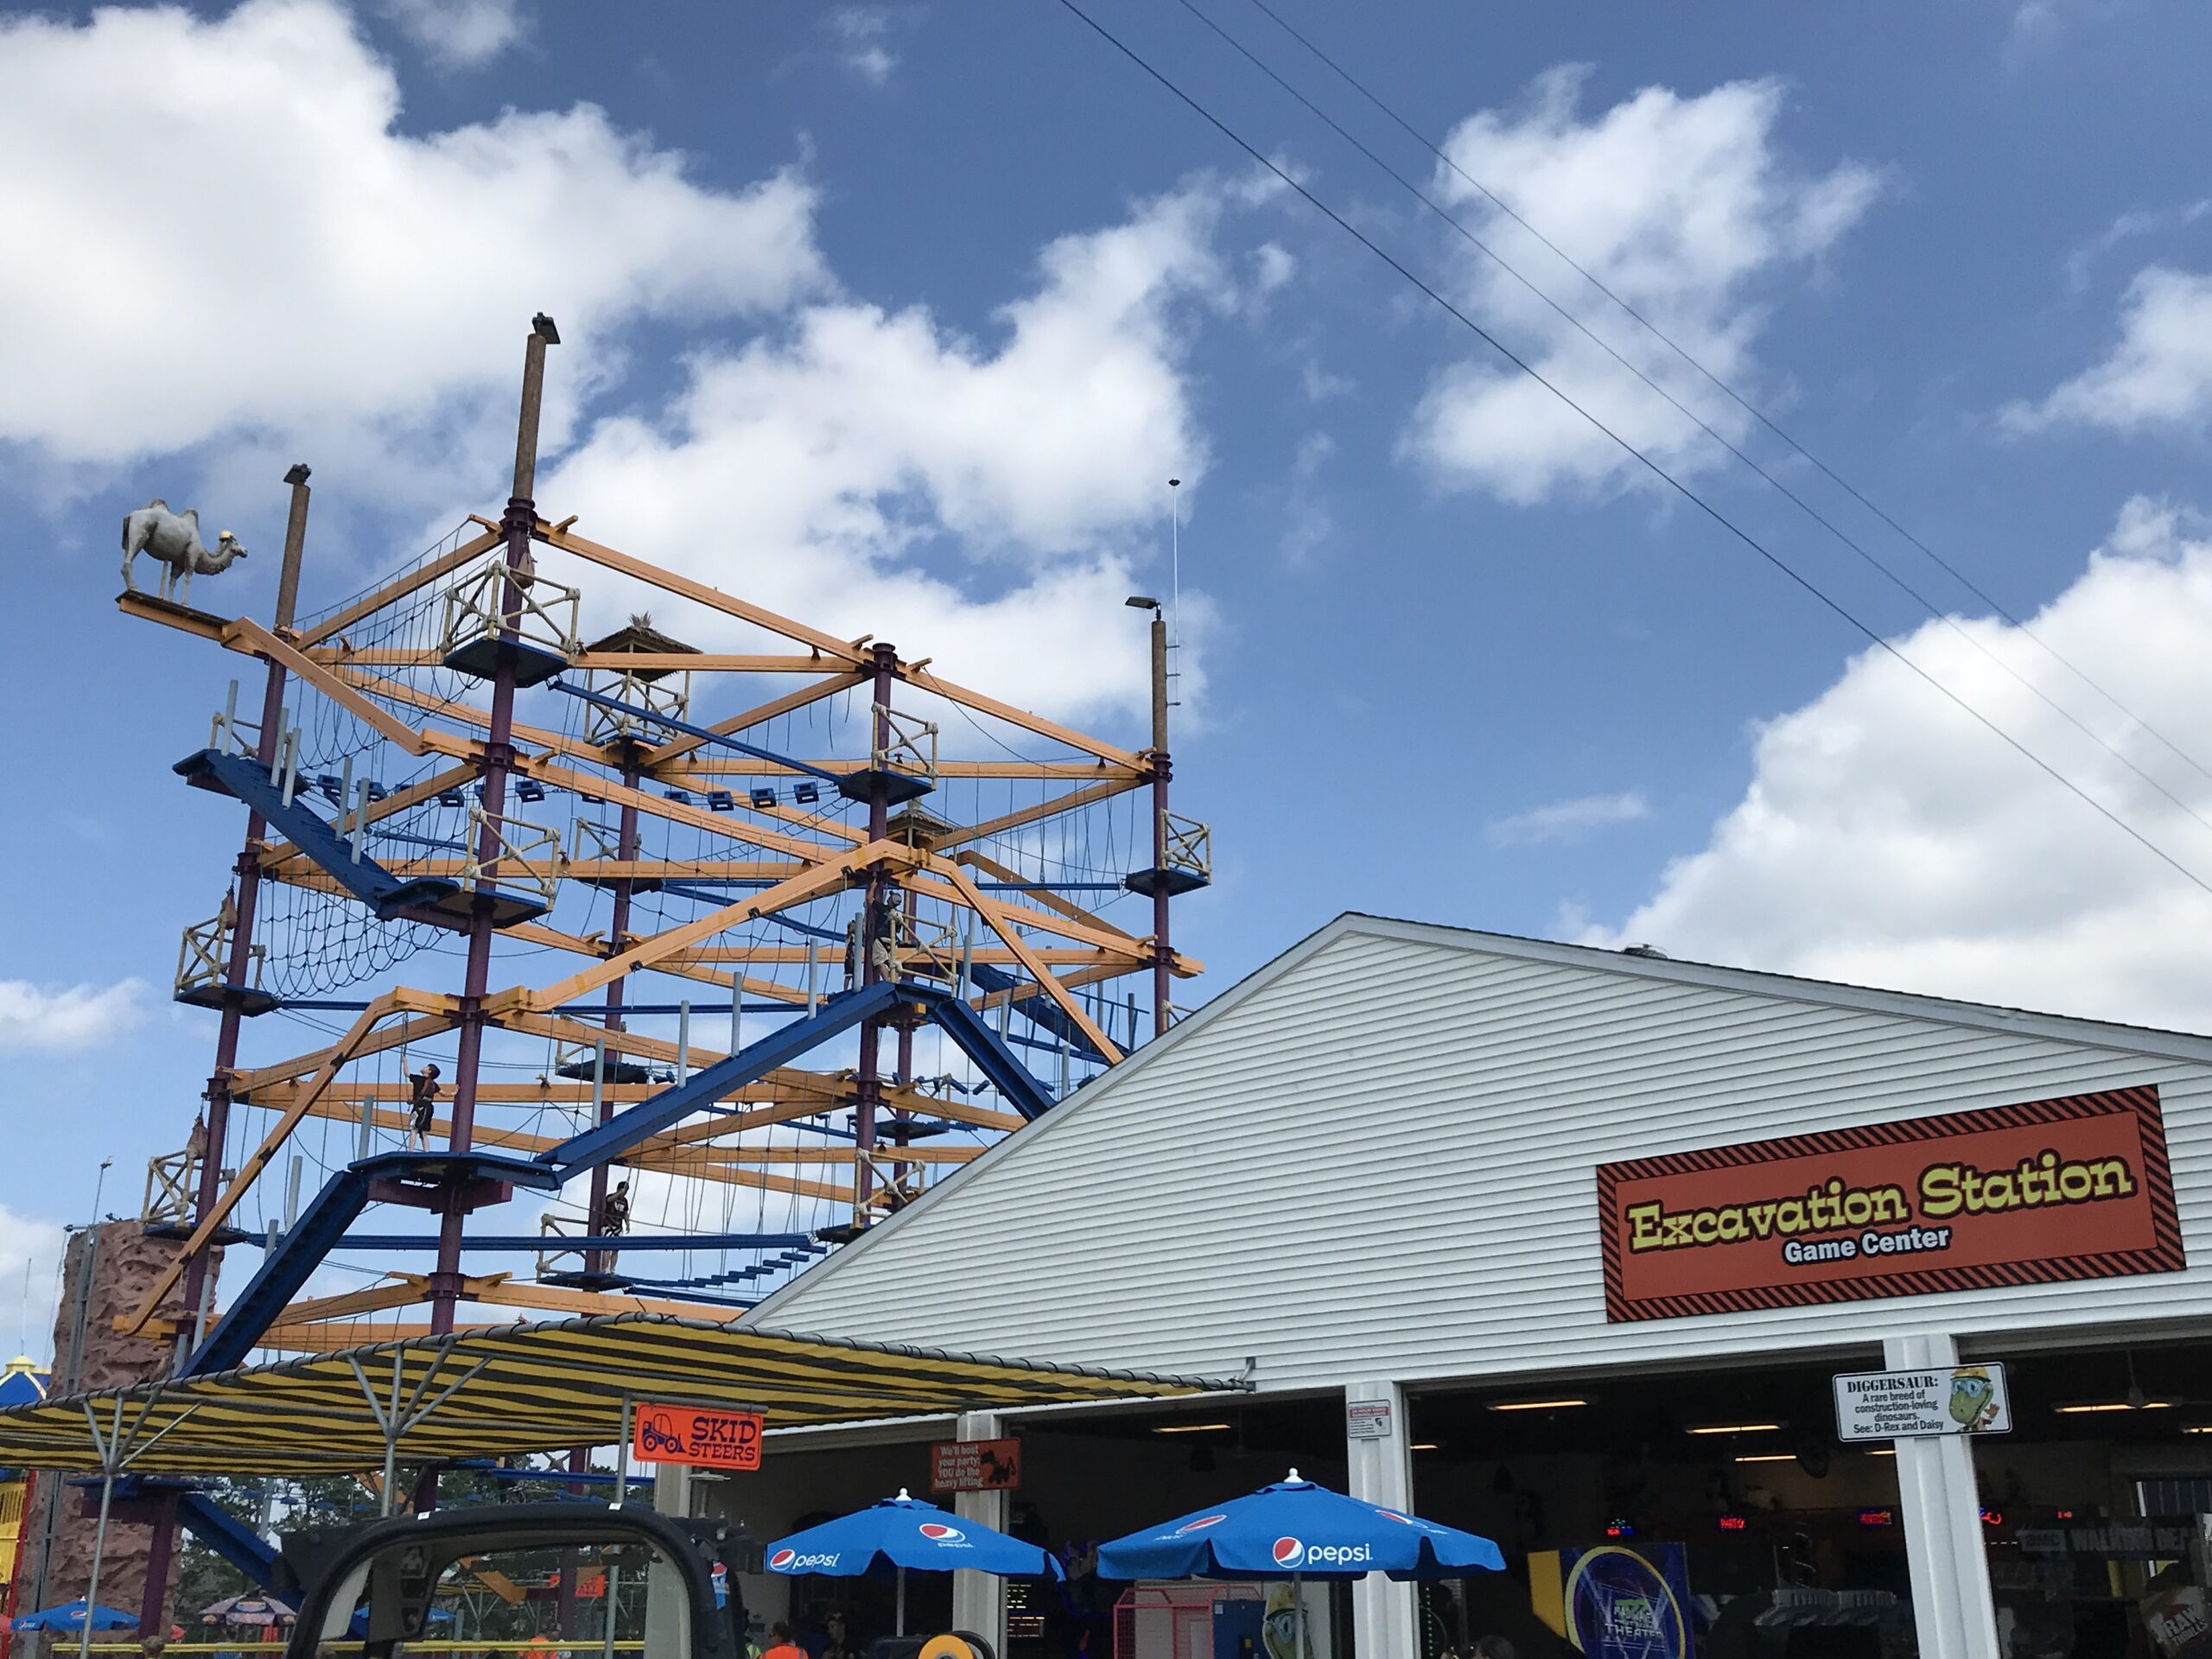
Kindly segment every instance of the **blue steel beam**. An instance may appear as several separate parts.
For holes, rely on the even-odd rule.
[[[668,715],[577,687],[556,678],[550,688],[575,697],[717,745],[807,774],[833,784],[842,783],[842,775],[678,719]]]
[[[334,1175],[272,1250],[210,1334],[182,1365],[181,1375],[201,1375],[241,1365],[260,1338],[278,1318],[370,1202],[372,1182],[379,1178],[437,1181],[501,1180],[547,1190],[559,1184],[535,1163],[493,1154],[391,1153],[363,1160]]]
[[[463,1235],[462,1248],[475,1250],[534,1251],[553,1246],[563,1251],[607,1249],[624,1252],[738,1249],[789,1249],[807,1245],[814,1236],[804,1232],[681,1235],[636,1234],[594,1236],[526,1235],[493,1236]],[[348,1234],[340,1238],[334,1248],[353,1249],[423,1250],[438,1248],[437,1236]]]
[[[885,1012],[910,991],[887,981],[828,998],[814,1015],[792,1020],[773,1033],[613,1116],[608,1121],[537,1154],[537,1161],[556,1170],[563,1182],[619,1157],[649,1138],[865,1020]]]
[[[1064,1040],[1072,1055],[1103,1063],[1104,1057],[1058,1004],[1047,996],[1033,995],[1011,1004],[1014,1012],[1040,1028]],[[1029,982],[983,963],[971,963],[969,970],[975,986],[982,990],[994,993],[1014,989]]]
[[[369,906],[385,920],[410,907],[435,901],[459,891],[458,883],[442,878],[400,879],[365,854],[357,858],[348,843],[327,820],[307,807],[299,795],[288,804],[266,768],[256,759],[211,748],[187,757],[172,768],[188,781],[228,794],[248,805],[353,897]]]
[[[1011,1107],[1026,1120],[1040,1116],[1055,1103],[1052,1093],[1028,1071],[974,1008],[960,998],[931,988],[909,986],[905,990],[927,1006],[931,1018],[976,1065]]]

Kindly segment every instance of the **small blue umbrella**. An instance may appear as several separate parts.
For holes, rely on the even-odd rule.
[[[1293,1582],[1299,1649],[1303,1649],[1302,1580],[1351,1580],[1378,1570],[1398,1580],[1448,1578],[1504,1568],[1498,1546],[1486,1538],[1358,1500],[1300,1478],[1294,1468],[1286,1481],[1102,1545],[1097,1554],[1097,1573],[1104,1579],[1288,1579]]]
[[[86,1628],[87,1603],[82,1597],[74,1600],[16,1618],[12,1622],[13,1630],[80,1630]],[[90,1629],[106,1630],[137,1626],[137,1616],[101,1604],[91,1606]]]
[[[1003,1577],[1065,1576],[1058,1561],[1044,1550],[911,1497],[903,1488],[897,1496],[866,1509],[775,1541],[766,1548],[766,1565],[769,1572],[784,1575],[861,1576],[881,1561],[897,1569],[897,1635],[905,1634],[905,1572],[970,1569]]]

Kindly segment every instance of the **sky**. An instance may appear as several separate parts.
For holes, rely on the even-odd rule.
[[[537,500],[549,517],[827,627],[874,633],[1014,702],[1141,743],[1147,668],[1131,592],[1179,594],[1177,805],[1213,825],[1217,881],[1177,922],[1216,992],[1346,908],[2179,1028],[2212,1029],[2212,175],[2200,100],[2212,12],[2139,0],[1956,0],[1838,8],[1484,8],[1396,0],[1351,26],[1320,0],[1088,0],[1065,4],[585,8],[510,0],[252,0],[245,5],[0,12],[0,126],[10,232],[0,271],[0,500],[19,543],[0,684],[17,714],[18,781],[0,818],[0,1048],[17,1082],[0,1211],[0,1287],[24,1279],[24,1345],[40,1348],[60,1227],[101,1210],[135,1212],[146,1158],[180,1145],[208,1065],[213,1018],[166,1001],[179,928],[215,909],[238,825],[167,770],[204,737],[225,672],[200,647],[116,614],[118,520],[158,494],[251,550],[192,596],[229,614],[269,613],[292,461],[315,468],[305,604],[327,604],[505,498],[519,341],[533,311],[558,318]],[[1179,477],[1180,558],[1171,570],[1168,477]]]

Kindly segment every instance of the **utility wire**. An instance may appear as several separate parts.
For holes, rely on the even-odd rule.
[[[2211,772],[2037,633],[1955,564],[1936,550],[1700,361],[1656,323],[1537,228],[1501,197],[1466,171],[1441,146],[1415,127],[1264,0],[1250,0],[1255,7],[1337,76],[1649,333],[1735,404],[2052,658],[2152,738],[2202,776],[2212,780]],[[1225,40],[1230,37],[1206,19]]]
[[[1447,225],[1492,263],[1863,561],[1926,610],[1936,620],[2177,808],[2210,831],[2212,820],[2018,671],[1935,601],[1678,398],[1643,368],[1609,343],[1497,251],[1465,224],[1347,130],[1190,0],[1178,3],[1261,73]],[[1698,366],[1678,346],[1675,353]]]
[[[1058,0],[1062,6],[1175,98],[1516,367],[1554,395],[1685,500],[1789,578],[1873,644],[2200,890],[2212,895],[2211,886],[1906,656],[1880,633],[1562,390],[1402,262],[1382,247],[1071,0]]]

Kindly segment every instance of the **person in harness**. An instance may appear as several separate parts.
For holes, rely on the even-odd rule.
[[[592,1230],[601,1236],[618,1237],[626,1233],[631,1213],[631,1201],[628,1191],[628,1180],[624,1179],[601,1199],[596,1226]],[[601,1271],[612,1271],[618,1254],[609,1249],[601,1255]]]
[[[428,1152],[429,1136],[433,1123],[440,1071],[435,1063],[426,1063],[421,1072],[408,1074],[410,1085],[410,1140],[414,1150]]]

